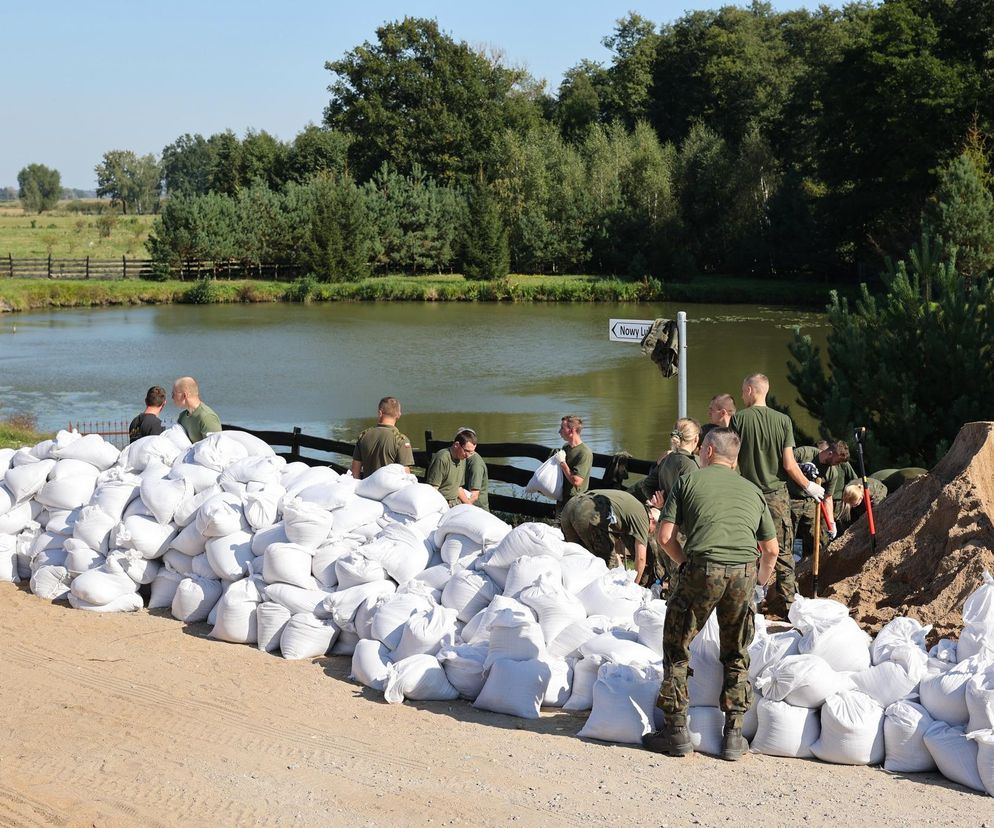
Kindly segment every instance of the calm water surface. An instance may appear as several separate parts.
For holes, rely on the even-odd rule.
[[[743,376],[758,370],[770,375],[773,393],[802,416],[786,379],[787,343],[796,324],[823,346],[828,329],[824,315],[757,306],[609,304],[560,305],[366,303],[362,304],[187,306],[70,310],[0,316],[0,414],[32,413],[42,429],[58,429],[71,420],[128,420],[143,408],[144,391],[154,383],[168,388],[175,377],[189,373],[200,381],[203,399],[227,422],[254,428],[289,430],[295,425],[314,435],[349,439],[375,418],[377,400],[388,393],[401,399],[404,413],[399,426],[421,447],[425,428],[444,439],[460,425],[474,426],[483,441],[523,441],[556,445],[559,416],[572,412],[585,418],[585,440],[597,451],[626,450],[639,457],[653,457],[665,446],[677,412],[677,378],[665,380],[637,345],[609,342],[608,319],[673,317],[680,308],[688,312],[688,392],[690,415],[705,420],[708,400],[719,391],[738,395]],[[177,412],[168,405],[163,417],[174,419]]]

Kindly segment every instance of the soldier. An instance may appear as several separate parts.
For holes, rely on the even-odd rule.
[[[642,742],[649,750],[680,757],[693,751],[686,722],[689,704],[687,682],[691,642],[713,611],[717,614],[724,679],[720,700],[725,719],[721,758],[736,761],[749,746],[741,733],[743,718],[751,705],[752,689],[748,676],[749,648],[754,635],[753,595],[757,582],[765,584],[771,579],[778,550],[775,526],[761,491],[734,472],[740,445],[739,436],[730,428],[718,427],[705,436],[701,451],[702,468],[680,478],[662,510],[657,531],[660,542],[681,571],[676,590],[669,603],[663,631],[663,653],[665,676],[657,703],[666,716],[662,731],[645,735]],[[678,529],[687,536],[682,546],[677,536]]]
[[[486,462],[478,453],[474,453],[467,459],[466,476],[464,487],[465,498],[463,502],[471,503],[489,512],[488,486],[489,478]]]
[[[200,399],[198,382],[192,377],[181,377],[174,382],[172,390],[172,398],[177,407],[184,409],[177,419],[177,423],[182,426],[191,442],[195,443],[212,433],[216,433],[222,430],[221,423],[218,415]]]
[[[568,415],[561,418],[559,434],[565,441],[561,449],[555,453],[564,477],[562,495],[557,505],[557,512],[561,511],[570,498],[587,491],[593,464],[593,455],[589,447],[582,442],[583,421],[578,415]]]
[[[648,538],[654,529],[659,510],[646,505],[627,492],[621,490],[605,489],[581,494],[571,499],[561,512],[561,528],[566,541],[580,544],[597,557],[601,558],[612,568],[625,565],[629,557],[633,555],[637,582],[641,582],[646,568]]]
[[[136,416],[129,425],[129,442],[133,443],[142,437],[158,435],[164,431],[160,416],[165,403],[165,389],[159,386],[154,386],[148,389],[145,398],[146,407],[143,412]]]
[[[468,501],[469,496],[464,487],[466,483],[468,462],[476,454],[477,438],[475,432],[467,428],[462,428],[456,434],[450,447],[438,451],[433,457],[426,471],[425,482],[439,490],[451,507]]]
[[[702,427],[701,434],[702,439],[711,430],[719,426],[728,427],[732,418],[736,412],[736,407],[733,399],[730,394],[718,394],[710,401],[708,409],[709,422]]]
[[[837,523],[842,531],[857,520],[867,511],[864,504],[864,488],[861,480],[856,480],[845,485],[842,498],[842,505],[837,516]],[[867,482],[873,509],[888,496],[888,490],[881,481],[871,477],[867,479]]]
[[[815,500],[820,501],[826,496],[824,488],[806,478],[795,460],[793,428],[789,417],[766,406],[766,399],[769,389],[769,380],[764,374],[752,374],[743,381],[742,398],[746,407],[736,412],[729,425],[740,435],[741,443],[738,459],[740,473],[747,480],[758,486],[765,498],[776,528],[779,553],[776,565],[776,594],[783,606],[779,608],[786,617],[796,592],[796,585],[792,547],[793,535],[789,496],[785,485],[788,478]]]
[[[835,515],[836,492],[841,490],[844,484],[843,465],[849,460],[849,451],[846,443],[840,440],[820,446],[809,446],[795,447],[793,451],[795,459],[799,465],[810,464],[815,467],[811,474],[821,478],[826,493],[824,498],[825,510],[829,525],[822,525],[823,532],[827,533],[828,540],[821,539],[826,543],[836,537]],[[790,498],[793,538],[802,542],[802,555],[812,555],[816,516],[817,502],[791,480],[786,484]]]
[[[658,477],[659,491],[649,504],[662,509],[666,499],[673,490],[677,482],[682,476],[700,468],[700,462],[695,452],[700,441],[701,427],[697,421],[691,418],[682,418],[677,421],[671,434],[671,450],[659,468]],[[660,562],[665,573],[667,585],[664,597],[668,600],[673,593],[678,579],[677,565],[663,552]],[[659,546],[651,538],[650,547]]]
[[[392,397],[383,397],[378,405],[377,425],[363,431],[358,438],[354,452],[351,467],[352,476],[357,479],[368,476],[383,466],[398,463],[408,472],[414,463],[413,453],[409,439],[397,429],[396,423],[401,415],[401,407],[399,401]]]

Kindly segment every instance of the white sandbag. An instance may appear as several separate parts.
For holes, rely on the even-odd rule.
[[[148,559],[160,558],[169,547],[172,540],[178,534],[176,529],[168,524],[164,525],[157,523],[155,519],[138,515],[133,515],[126,518],[116,526],[111,535],[111,544],[118,548],[135,550]]]
[[[558,559],[562,557],[563,536],[560,530],[547,524],[533,522],[520,524],[507,533],[488,555],[488,562],[493,565],[506,568],[522,557],[547,556]]]
[[[584,657],[574,663],[570,697],[563,706],[564,710],[580,712],[590,710],[593,703],[593,689],[597,679],[600,666],[605,662],[598,656]]]
[[[561,708],[569,700],[571,693],[573,673],[572,664],[564,658],[552,657],[547,654],[540,659],[550,668],[550,678],[541,705],[542,707]]]
[[[110,534],[117,522],[98,505],[89,505],[81,508],[79,516],[73,528],[73,537],[81,541],[96,551],[105,554],[109,551],[109,542]]]
[[[143,606],[141,597],[136,593],[125,594],[104,605],[92,604],[77,597],[70,592],[67,597],[72,608],[90,611],[110,613],[125,612],[134,612],[140,610]]]
[[[834,669],[840,672],[857,672],[869,668],[871,659],[870,650],[871,638],[859,626],[856,621],[847,616],[826,627],[814,627],[802,635],[799,645],[799,653],[821,656]]]
[[[28,521],[26,527],[15,536],[15,551],[18,575],[21,580],[29,579],[32,573],[31,566],[33,555],[33,547],[36,540],[42,533],[40,526],[32,521]]]
[[[355,486],[355,494],[361,497],[379,501],[383,501],[387,496],[408,486],[417,484],[417,478],[412,474],[406,472],[401,464],[389,464],[378,469],[370,475],[360,480]]]
[[[63,544],[59,542],[61,536],[55,535],[50,535],[46,532],[41,534],[35,544],[41,544],[45,548],[39,548],[37,552],[32,555],[31,566],[32,572],[43,566],[55,565],[60,567],[65,565],[67,555]]]
[[[771,634],[766,632],[765,628],[761,631],[757,628],[757,634],[749,649],[750,659],[749,674],[750,680],[754,681],[769,665],[776,663],[788,656],[798,654],[798,647],[801,636],[795,629]]]
[[[600,634],[590,639],[580,646],[579,651],[584,658],[596,656],[613,663],[641,666],[660,663],[661,659],[656,652],[637,641],[637,633],[633,631],[624,631],[617,629],[613,629],[605,633]]]
[[[354,655],[354,651],[360,640],[357,633],[344,629],[341,629],[335,640],[328,655],[339,656],[346,656],[350,658]]]
[[[485,670],[484,665],[488,649],[486,644],[464,644],[448,645],[441,648],[436,655],[444,670],[447,678],[462,698],[472,701],[476,699],[485,684]]]
[[[10,466],[10,462],[15,452],[14,448],[0,448],[0,474],[4,473]]]
[[[8,534],[15,535],[21,532],[32,522],[34,512],[33,507],[40,509],[40,504],[34,504],[33,501],[28,501],[15,506],[4,514],[0,515],[0,534]]]
[[[117,523],[121,521],[125,510],[129,503],[138,496],[142,478],[118,468],[113,468],[100,474],[90,504],[98,506]]]
[[[235,481],[248,484],[249,483],[280,483],[283,469],[286,464],[285,460],[273,454],[246,457],[226,465],[219,478],[219,485],[225,481]],[[231,432],[225,432],[225,437],[230,437]]]
[[[756,706],[758,722],[756,734],[751,741],[751,750],[767,755],[795,758],[808,758],[812,756],[811,746],[819,738],[820,732],[819,716],[816,709],[794,706],[782,701],[775,701],[760,697]]]
[[[994,730],[988,729],[983,729],[967,734],[966,738],[977,745],[977,761],[978,775],[984,788],[989,795],[994,796]]]
[[[689,648],[690,654],[689,665],[691,672],[688,676],[688,693],[691,706],[718,707],[720,700],[720,693],[724,683],[724,670],[720,658],[720,646],[719,631],[716,611],[712,611],[704,625],[692,640]]]
[[[163,524],[169,524],[172,520],[178,505],[193,493],[192,488],[184,479],[175,479],[147,477],[143,477],[140,489],[141,500],[148,508],[158,523]]]
[[[118,466],[130,472],[139,473],[145,470],[150,463],[157,462],[171,467],[183,450],[172,440],[164,434],[143,437],[127,446],[120,454],[116,462]]]
[[[327,588],[332,588],[338,585],[336,566],[338,559],[355,551],[359,546],[358,542],[348,539],[330,541],[323,544],[315,550],[311,559],[311,572],[314,578],[323,586]]]
[[[251,548],[252,534],[246,531],[237,531],[222,537],[212,537],[207,541],[205,550],[208,562],[219,578],[228,581],[237,581],[243,578],[247,572],[247,568],[254,558]],[[305,582],[304,586],[310,585]]]
[[[138,585],[151,584],[161,567],[160,561],[145,558],[135,550],[115,550],[110,552],[105,560],[115,559],[121,566],[129,577]]]
[[[449,646],[455,643],[455,630],[456,616],[455,611],[436,604],[430,610],[412,615],[404,624],[399,642],[391,657],[398,661],[410,656],[424,653],[435,655],[442,646]]]
[[[65,478],[78,477],[89,477],[95,482],[99,476],[101,470],[89,463],[84,461],[73,459],[66,459],[62,460],[58,460],[49,475],[49,481],[57,480]]]
[[[336,479],[330,479],[325,481],[314,483],[301,489],[296,487],[287,489],[286,497],[294,497],[328,511],[334,511],[343,507],[355,498],[354,487],[340,482]],[[333,470],[327,469],[333,474]]]
[[[850,675],[855,689],[867,694],[885,708],[916,693],[920,681],[924,673],[924,664],[915,659],[913,673],[897,661],[886,661]],[[917,647],[911,647],[915,652],[919,651]]]
[[[848,608],[839,602],[831,599],[807,598],[800,595],[796,595],[788,614],[789,622],[804,635],[814,629],[825,629],[848,617]]]
[[[471,570],[464,569],[458,571],[449,578],[444,585],[441,596],[441,604],[456,611],[458,619],[467,622],[477,613],[489,605],[496,592],[495,585],[485,574]]]
[[[403,634],[405,624],[412,616],[432,610],[433,602],[422,594],[407,592],[394,595],[386,595],[377,602],[371,625],[371,635],[384,644],[392,651],[397,649]]]
[[[351,671],[349,678],[375,690],[381,691],[385,689],[388,677],[388,666],[391,662],[389,650],[380,641],[360,639],[356,645],[353,653]]]
[[[273,601],[262,601],[257,605],[256,612],[257,634],[257,647],[260,651],[269,652],[274,652],[280,649],[280,641],[284,630],[291,618],[291,611],[281,604]]]
[[[203,536],[208,538],[221,537],[250,529],[245,518],[240,498],[234,495],[226,493],[221,493],[213,496],[201,505],[196,514],[195,523],[197,529]]]
[[[823,761],[836,764],[857,765],[873,765],[883,763],[885,756],[883,729],[884,709],[866,694],[856,690],[839,693],[827,699],[821,710],[821,733],[819,738],[811,747],[812,753]]]
[[[242,498],[243,511],[247,521],[252,529],[261,529],[275,524],[281,516],[281,506],[285,492],[279,484],[268,484],[258,490],[246,492]]]
[[[923,625],[914,618],[906,617],[896,617],[886,624],[880,631],[874,639],[871,648],[871,659],[873,666],[889,660],[890,654],[896,647],[911,645],[921,650],[923,665],[927,657],[926,638],[933,625]]]
[[[526,492],[533,492],[538,493],[552,500],[557,501],[561,500],[564,481],[562,469],[555,456],[546,460],[536,469],[525,488]]]
[[[986,569],[982,574],[982,584],[964,601],[963,616],[964,626],[974,626],[990,628],[994,627],[994,578]]]
[[[687,712],[687,727],[692,745],[695,752],[711,755],[719,755],[721,751],[725,717],[723,712],[718,707],[690,705]]]
[[[77,475],[48,481],[35,496],[36,500],[51,509],[59,509],[70,510],[78,508],[89,503],[94,491],[96,483],[95,477]]]
[[[389,576],[400,585],[412,579],[428,565],[431,553],[424,540],[404,526],[394,524],[385,528],[377,539],[362,547],[359,551],[367,558],[378,561]]]
[[[343,628],[352,623],[358,608],[363,602],[372,597],[393,594],[396,590],[396,585],[388,579],[359,585],[330,594],[323,600],[322,609]]]
[[[270,544],[275,543],[288,543],[289,539],[286,535],[283,523],[280,522],[275,525],[263,528],[256,531],[253,536],[252,547],[253,554],[257,557],[262,557]]]
[[[212,580],[221,580],[220,577],[211,565],[205,552],[199,555],[190,558],[190,573],[195,576]],[[222,581],[222,588],[231,581]]]
[[[494,515],[471,504],[459,504],[444,514],[434,533],[434,542],[436,547],[440,548],[446,537],[453,533],[466,536],[487,548],[497,545],[511,530],[511,526]]]
[[[291,542],[302,546],[311,550],[315,550],[327,540],[331,531],[334,519],[332,513],[318,506],[293,498],[284,500],[283,511],[284,530]]]
[[[298,496],[301,491],[309,486],[324,483],[334,483],[340,476],[331,468],[327,466],[311,466],[299,461],[287,463],[281,470],[280,482],[287,490],[290,496]],[[351,479],[350,473],[347,478]]]
[[[953,726],[941,721],[935,721],[924,734],[924,741],[940,773],[948,779],[969,788],[979,791],[985,790],[978,768],[978,744],[976,740],[967,739],[962,725]]]
[[[505,659],[520,661],[539,658],[545,654],[545,644],[540,625],[513,609],[504,609],[497,613],[490,626],[489,648],[485,665],[488,669],[496,660]]]
[[[884,730],[885,756],[884,770],[897,773],[922,773],[936,770],[936,764],[924,742],[924,735],[935,721],[922,705],[908,701],[897,701],[885,709]]]
[[[249,457],[267,457],[275,454],[275,450],[259,437],[244,431],[237,429],[231,429],[223,432],[226,441],[231,441],[239,443],[245,450]],[[221,436],[219,434],[210,436]]]
[[[594,616],[572,622],[561,631],[552,642],[547,642],[547,652],[554,657],[581,657],[580,648],[588,641],[605,631],[598,625],[593,623],[598,617]],[[609,619],[607,625],[608,629],[610,625]]]
[[[184,575],[171,569],[167,566],[163,566],[158,571],[151,585],[150,597],[148,603],[148,609],[157,609],[171,607],[178,585],[183,580]]]
[[[921,702],[935,719],[951,725],[966,725],[969,720],[969,709],[966,702],[966,687],[972,675],[990,669],[993,665],[987,650],[960,662],[945,671],[937,673],[927,673],[921,680],[919,690]]]
[[[584,726],[577,735],[582,738],[590,738],[604,741],[629,744],[640,744],[642,736],[654,730],[654,710],[662,678],[656,669],[606,663],[600,667],[593,691],[593,703],[591,713]]]
[[[264,586],[258,576],[250,576],[239,581],[232,583],[224,593],[216,606],[216,617],[214,625],[209,635],[213,639],[235,643],[256,643],[258,639],[257,624],[257,609],[262,600],[262,590]]]
[[[7,470],[4,476],[4,483],[16,502],[20,502],[31,498],[43,488],[51,471],[55,468],[56,460],[42,460],[36,462],[12,467]]]
[[[283,631],[280,641],[280,651],[286,660],[299,660],[324,656],[331,648],[340,629],[331,619],[319,619],[310,613],[297,613],[292,616]]]
[[[447,564],[450,571],[459,566],[466,567],[480,556],[483,550],[483,545],[472,539],[457,533],[450,533],[441,545],[440,554],[442,561]]]
[[[320,618],[331,618],[331,611],[325,607],[325,601],[333,596],[329,593],[321,590],[303,588],[288,584],[277,583],[268,585],[265,590],[266,599],[280,604],[290,610],[292,614],[305,613],[310,613]],[[344,600],[343,596],[340,600]]]
[[[64,536],[62,537],[71,538],[74,530],[75,524],[81,515],[82,507],[69,510],[49,510],[49,514],[48,519],[45,525],[46,530]]]
[[[853,687],[851,679],[833,670],[823,658],[808,654],[799,654],[785,657],[778,662],[772,664],[756,679],[755,684],[765,698],[775,701],[785,701],[795,706],[817,709],[831,696]]]
[[[520,599],[521,591],[537,584],[544,578],[550,587],[561,584],[561,572],[558,560],[552,557],[540,556],[525,556],[514,561],[508,569],[502,594]]]
[[[201,507],[224,493],[218,485],[211,485],[199,491],[195,494],[189,495],[177,506],[173,518],[173,523],[179,527],[196,526],[196,519]]]
[[[634,572],[618,567],[595,580],[579,592],[578,596],[588,615],[605,615],[622,624],[633,624],[634,613],[642,604],[648,592],[634,583]]]
[[[59,459],[72,459],[84,461],[96,467],[101,471],[107,470],[117,463],[120,453],[117,448],[97,434],[88,434],[61,447],[54,450],[53,454]]]
[[[197,529],[195,523],[191,523],[185,527],[169,541],[169,550],[176,550],[189,557],[195,557],[206,552],[208,538],[202,535]]]
[[[988,730],[994,727],[994,669],[988,669],[971,676],[966,685],[965,696],[969,717],[966,729],[967,733],[977,730]]]
[[[172,466],[168,476],[173,479],[182,479],[191,487],[194,494],[199,495],[207,491],[212,491],[216,494],[223,491],[218,484],[219,471],[202,466],[180,462],[176,462]],[[182,516],[192,518],[199,504],[195,508],[182,510]],[[177,509],[178,514],[181,509]]]
[[[497,594],[486,609],[476,614],[465,626],[462,633],[464,641],[476,644],[489,641],[491,626],[503,610],[508,609],[514,610],[518,617],[533,622],[537,620],[532,610],[515,599]]]
[[[548,664],[538,659],[518,660],[499,658],[491,664],[483,687],[472,704],[479,709],[530,719],[537,718],[551,678],[551,671]]]
[[[435,700],[452,700],[458,698],[458,692],[449,682],[441,665],[434,655],[420,654],[388,665],[388,675],[384,693],[385,700],[389,703],[401,703],[407,698],[424,701]]]
[[[97,605],[107,604],[119,597],[137,591],[138,586],[127,574],[119,562],[112,560],[108,560],[101,567],[86,571],[73,579],[71,588],[74,595],[86,602]]]
[[[653,599],[641,607],[634,613],[633,620],[638,629],[638,641],[651,649],[661,657],[662,653],[662,634],[665,621],[666,605],[665,601],[658,599]]]
[[[426,517],[431,514],[445,512],[449,506],[444,497],[435,487],[420,483],[415,483],[411,485],[406,485],[382,498],[384,506],[394,512],[411,517],[417,520]],[[360,481],[358,489],[366,481]]]
[[[16,505],[17,501],[15,497],[2,481],[2,475],[6,473],[0,465],[0,516],[5,515]]]
[[[171,614],[178,620],[189,623],[201,622],[207,620],[211,611],[221,597],[223,591],[220,581],[204,578],[195,575],[183,579],[179,584],[176,590],[171,607]]]
[[[31,592],[38,597],[50,601],[62,600],[69,595],[72,578],[65,566],[47,565],[38,568],[32,573],[29,584]]]
[[[18,571],[17,560],[17,548],[16,537],[11,534],[0,534],[0,582],[8,582],[19,583],[20,579]]]
[[[972,624],[964,626],[957,643],[957,656],[960,662],[979,654],[985,650],[990,651],[994,650],[994,627],[989,627],[978,624]]]
[[[350,533],[360,534],[367,526],[372,524],[378,533],[379,529],[375,522],[384,514],[383,504],[379,501],[352,495],[343,507],[334,511],[333,529],[335,537],[341,537]]]
[[[161,560],[163,564],[175,572],[185,575],[193,574],[193,561],[197,556],[188,556],[175,549],[169,549]],[[216,577],[212,572],[212,577]]]
[[[264,560],[262,573],[264,580],[268,583],[286,583],[305,588],[313,588],[314,579],[311,573],[313,555],[311,550],[295,543],[274,543],[267,548],[264,554]]]
[[[220,472],[231,464],[248,456],[248,451],[237,439],[233,439],[229,432],[217,432],[208,435],[193,445],[187,455],[188,461]]]

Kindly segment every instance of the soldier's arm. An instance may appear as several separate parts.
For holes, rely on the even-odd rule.
[[[362,465],[359,460],[353,460],[351,464],[351,473],[353,478],[357,479],[357,480],[361,478],[361,471]]]
[[[461,503],[468,504],[473,504],[479,498],[480,490],[468,490],[460,486],[457,496]]]
[[[688,560],[682,548],[676,535],[675,524],[664,520],[659,523],[657,527],[656,534],[657,539],[668,556],[678,564],[682,564]]]
[[[809,482],[807,478],[801,470],[794,455],[794,451],[792,447],[787,447],[783,449],[782,461],[783,467],[789,478],[804,492]]]
[[[759,541],[759,547],[761,554],[758,575],[758,583],[761,585],[767,585],[772,579],[774,572],[774,566],[778,556],[778,543],[775,537],[765,541]]]
[[[826,496],[823,502],[826,507],[825,512],[829,521],[831,526],[835,526],[834,503],[832,495],[826,495]]]
[[[641,582],[642,576],[646,566],[647,558],[647,548],[646,544],[636,542],[635,547],[635,568],[636,572],[635,583],[637,584]]]

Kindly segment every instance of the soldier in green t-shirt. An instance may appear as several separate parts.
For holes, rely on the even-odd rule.
[[[564,476],[562,496],[557,505],[557,512],[561,510],[571,498],[588,490],[593,463],[593,455],[589,447],[582,442],[583,421],[578,415],[568,415],[561,418],[559,433],[565,442],[563,447],[555,453]]]
[[[177,419],[177,423],[183,427],[189,439],[194,443],[198,442],[211,433],[216,433],[222,430],[219,417],[211,408],[200,400],[198,381],[191,377],[181,377],[174,382],[172,392],[172,399],[178,407],[184,409]]]
[[[392,397],[385,397],[378,403],[377,424],[361,433],[355,446],[351,468],[351,474],[356,479],[367,477],[384,466],[392,464],[401,464],[408,473],[414,464],[413,451],[409,439],[397,429],[396,423],[401,415],[401,407],[399,401]]]
[[[835,505],[839,502],[835,494],[845,486],[842,465],[849,460],[848,445],[840,440],[824,444],[824,447],[810,446],[795,447],[793,451],[798,465],[811,464],[815,466],[822,485],[826,492],[823,502],[829,525],[822,521],[821,525],[822,533],[821,543],[825,545],[836,537],[835,516]],[[803,555],[807,556],[813,554],[814,538],[818,503],[790,479],[786,485],[790,496],[793,538],[802,540]]]
[[[438,489],[450,506],[471,502],[477,498],[470,499],[470,493],[465,489],[467,476],[468,460],[475,455],[477,440],[475,432],[466,428],[461,428],[456,434],[450,446],[435,453],[426,471],[425,483]]]
[[[486,462],[478,453],[473,453],[466,461],[466,477],[464,488],[468,498],[466,502],[470,502],[489,512],[489,502],[488,495],[489,477]]]
[[[717,427],[704,438],[701,449],[702,468],[679,478],[661,513],[657,532],[660,542],[681,571],[675,592],[668,603],[663,635],[664,679],[657,703],[666,716],[663,730],[643,737],[643,744],[651,750],[678,757],[693,751],[687,725],[689,703],[687,684],[691,642],[715,610],[720,633],[719,657],[725,674],[719,703],[726,716],[721,758],[735,760],[749,747],[741,732],[744,717],[752,702],[752,687],[749,681],[749,647],[755,634],[753,596],[756,584],[771,581],[778,552],[775,525],[761,490],[734,472],[740,444],[739,436],[729,428]],[[685,544],[679,541],[678,530],[686,536]]]

